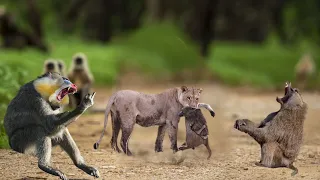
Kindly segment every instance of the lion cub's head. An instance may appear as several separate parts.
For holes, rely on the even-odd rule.
[[[181,103],[183,107],[188,107],[197,108],[198,106],[199,100],[202,90],[202,88],[192,88],[194,87],[189,88],[185,86],[183,86],[178,89],[178,99],[180,103]]]

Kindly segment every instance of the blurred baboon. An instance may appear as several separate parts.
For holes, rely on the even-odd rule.
[[[91,91],[91,87],[93,83],[94,79],[93,76],[90,71],[88,64],[86,55],[83,53],[78,53],[73,56],[71,65],[68,74],[68,78],[77,85],[78,89],[78,92],[71,96],[71,106],[74,107],[79,104],[81,99],[87,94]]]
[[[208,159],[210,158],[212,153],[211,149],[209,145],[208,136],[209,134],[206,120],[202,113],[200,109],[189,107],[185,107],[180,111],[179,116],[180,117],[184,116],[185,118],[186,134],[186,142],[183,143],[178,149],[182,151],[188,149],[192,148],[193,149],[198,146],[202,144],[204,144],[205,145],[207,149],[209,154],[207,158]],[[211,115],[214,117],[214,114]]]
[[[66,68],[65,64],[63,60],[58,59],[57,61],[59,72],[64,78],[66,75]]]
[[[49,72],[53,73],[54,72],[60,73],[59,70],[58,64],[56,60],[52,59],[48,59],[44,61],[43,70],[42,74],[48,73]]]
[[[284,98],[277,98],[277,100],[281,105],[281,109],[277,112],[270,114],[259,126],[247,119],[243,119],[235,121],[234,127],[240,131],[247,133],[259,143],[261,147],[261,161],[255,165],[271,168],[286,167],[294,170],[292,176],[298,173],[298,169],[292,165],[298,155],[303,139],[303,130],[304,122],[307,111],[307,104],[303,100],[297,88],[291,88],[291,83],[286,83]]]
[[[295,75],[297,86],[300,88],[305,88],[306,85],[309,79],[315,74],[316,70],[316,68],[315,63],[311,54],[309,53],[307,53],[303,55],[297,63],[295,67]]]
[[[8,106],[7,111],[5,115],[4,122],[5,131],[8,136],[10,147],[16,152],[33,155],[38,158],[38,167],[44,171],[55,176],[59,176],[60,179],[67,180],[66,175],[60,171],[50,166],[52,147],[59,145],[70,157],[76,166],[88,174],[95,177],[99,177],[99,173],[97,169],[86,164],[75,142],[66,127],[71,123],[87,109],[93,105],[93,100],[95,93],[91,95],[89,94],[85,97],[79,106],[70,112],[59,113],[56,109],[59,109],[60,105],[68,103],[68,94],[76,92],[77,88],[67,79],[61,76],[57,73],[47,73],[22,86],[17,94],[12,100]]]
[[[2,39],[2,48],[13,48],[22,49],[28,46],[35,47],[41,50],[42,51],[47,52],[48,50],[47,46],[45,44],[42,40],[40,36],[38,36],[35,32],[34,34],[30,34],[20,29],[14,19],[13,15],[6,11],[5,7],[0,7],[0,35]],[[36,28],[34,27],[32,26],[32,28]]]

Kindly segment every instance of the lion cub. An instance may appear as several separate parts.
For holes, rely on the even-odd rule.
[[[185,116],[186,134],[186,142],[182,144],[179,148],[180,151],[192,148],[193,149],[198,146],[202,144],[204,144],[206,147],[208,151],[209,155],[207,158],[208,159],[210,158],[212,153],[209,145],[208,138],[208,134],[209,136],[206,120],[203,115],[200,109],[189,107],[184,107],[179,114],[180,117]],[[214,118],[214,113],[212,114],[211,112],[211,114]]]

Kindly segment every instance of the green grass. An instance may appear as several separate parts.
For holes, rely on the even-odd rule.
[[[236,85],[250,85],[258,87],[265,87],[270,88],[282,86],[285,81],[294,81],[294,69],[295,65],[304,52],[313,52],[314,57],[318,70],[320,67],[320,61],[319,54],[311,47],[306,45],[298,47],[294,47],[286,48],[270,42],[263,45],[259,45],[216,42],[212,48],[212,53],[209,59],[209,66],[213,73],[220,79],[227,84]]]

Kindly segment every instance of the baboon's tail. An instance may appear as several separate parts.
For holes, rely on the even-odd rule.
[[[294,175],[298,174],[298,169],[294,166],[292,165],[294,164],[290,164],[288,168],[293,170],[293,173],[292,171],[291,176],[296,176]]]
[[[94,145],[94,149],[98,149],[100,143],[104,135],[106,128],[108,120],[108,116],[111,109],[112,104],[113,105],[116,95],[117,94],[113,94],[110,98],[106,107],[105,114],[104,124],[104,128],[102,133],[99,139]]]

